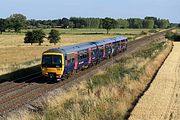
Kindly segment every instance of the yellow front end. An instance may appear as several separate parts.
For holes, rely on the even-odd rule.
[[[61,65],[60,66],[56,65],[58,66],[49,65],[51,64],[45,65],[43,65],[43,58],[42,61],[42,72],[43,76],[50,78],[57,78],[57,79],[62,77],[64,70],[64,55],[61,53],[53,53],[47,52],[49,53],[43,53],[43,57],[46,56],[61,56],[62,60],[61,58]]]

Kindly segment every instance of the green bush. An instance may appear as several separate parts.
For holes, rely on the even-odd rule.
[[[180,34],[175,34],[174,37],[174,41],[180,41]]]
[[[143,31],[141,31],[140,35],[147,35],[147,32]]]
[[[167,32],[165,36],[167,39],[176,41],[180,41],[180,34],[171,32]]]
[[[150,58],[156,56],[156,55],[158,52],[159,51],[163,49],[165,44],[165,42],[160,42],[162,43],[154,43],[148,46],[144,49],[140,50],[132,55],[135,57],[138,57],[146,59],[150,57]]]
[[[170,40],[174,40],[174,36],[175,34],[171,32],[167,32],[165,35],[165,39],[166,38]]]

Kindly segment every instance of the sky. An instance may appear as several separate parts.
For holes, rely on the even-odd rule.
[[[19,13],[24,15],[29,19],[57,19],[65,17],[69,18],[70,17],[98,17],[102,18],[106,17],[119,18],[143,18],[146,16],[152,16],[165,19],[169,19],[170,21],[171,22],[176,23],[180,23],[180,0],[0,0],[0,18],[6,18],[15,13]]]

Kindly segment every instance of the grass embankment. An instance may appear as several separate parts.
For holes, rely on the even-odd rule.
[[[67,29],[56,29],[62,33],[61,40],[62,41],[55,46],[53,44],[49,44],[49,41],[45,39],[45,42],[41,45],[43,46],[39,46],[36,44],[32,45],[28,44],[24,44],[24,35],[27,30],[23,30],[22,33],[7,32],[0,35],[0,58],[1,56],[0,63],[0,75],[24,68],[30,67],[36,65],[40,63],[41,56],[42,52],[48,49],[53,48],[80,43],[85,42],[93,41],[102,39],[114,37],[120,35],[125,36],[133,40],[138,37],[141,37],[154,32],[156,32],[159,30],[154,30],[154,31],[147,29],[112,29],[108,35],[106,34],[106,30],[102,29],[73,29],[75,30]],[[50,31],[50,29],[44,29],[44,30],[47,35]]]
[[[156,71],[166,57],[170,51],[173,43],[167,42],[161,42],[159,43],[154,43],[146,46],[137,52],[118,61],[107,69],[99,71],[96,75],[89,79],[83,81],[79,84],[70,89],[69,91],[61,94],[54,97],[49,98],[44,102],[43,111],[39,112],[42,114],[31,112],[26,111],[11,117],[9,119],[25,119],[40,120],[38,119],[51,120],[59,119],[66,120],[80,120],[78,119],[87,120],[100,120],[98,119],[109,120],[123,119],[128,109],[131,108],[133,102],[137,97],[144,89],[149,82]]]

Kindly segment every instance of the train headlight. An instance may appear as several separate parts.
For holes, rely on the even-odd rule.
[[[42,68],[42,71],[45,71],[46,69],[47,68]]]

